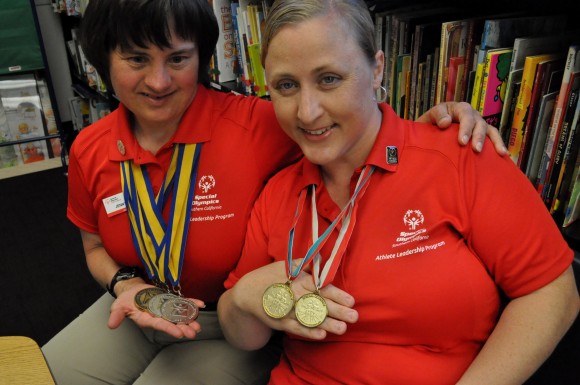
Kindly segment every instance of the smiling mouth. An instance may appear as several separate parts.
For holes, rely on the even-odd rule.
[[[321,129],[315,130],[308,130],[301,128],[301,130],[307,134],[317,136],[322,135],[327,132],[333,128],[334,128],[334,125],[332,125]]]
[[[143,96],[156,100],[161,100],[168,97],[169,96],[173,94],[171,93],[162,95],[158,95],[146,93],[142,93]]]

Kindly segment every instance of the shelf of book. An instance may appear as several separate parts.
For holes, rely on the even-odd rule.
[[[573,223],[580,214],[580,139],[578,97],[580,93],[580,81],[572,82],[576,75],[580,78],[580,54],[574,56],[570,50],[580,42],[580,32],[564,1],[556,0],[548,6],[522,8],[518,1],[511,0],[501,4],[490,4],[485,11],[472,14],[472,10],[457,8],[449,12],[450,1],[437,4],[408,5],[390,1],[368,1],[376,26],[376,40],[378,47],[387,53],[388,76],[383,77],[383,86],[388,92],[387,99],[396,108],[400,89],[398,79],[410,78],[415,83],[419,78],[418,69],[422,67],[421,79],[429,79],[430,85],[411,85],[410,90],[416,94],[405,96],[412,101],[406,110],[404,105],[397,112],[403,117],[411,117],[441,101],[466,101],[481,112],[488,122],[498,128],[506,145],[512,152],[512,160],[527,176],[538,191],[555,220],[569,239],[580,238],[580,225],[574,224],[565,228],[563,219],[567,211]],[[523,69],[527,58],[534,55],[553,60],[552,64],[538,60],[530,70]],[[438,42],[426,44],[428,51],[418,43],[425,40],[425,31],[441,37]],[[396,58],[406,56],[411,58],[411,64],[399,69]],[[396,75],[400,70],[409,72],[408,76]],[[422,101],[419,110],[416,101]]]
[[[62,167],[66,166],[62,143],[62,131],[58,111],[54,108],[55,100],[36,13],[33,0],[19,0],[12,2],[1,0],[0,5],[0,19],[5,21],[0,27],[0,44],[3,54],[0,58],[0,171],[11,168],[16,169],[4,172],[16,175],[36,169],[35,163],[40,163],[54,159],[61,162]]]

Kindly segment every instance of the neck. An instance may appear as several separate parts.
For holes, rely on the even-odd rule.
[[[342,164],[334,167],[322,166],[321,169],[321,173],[324,184],[332,199],[341,209],[347,204],[350,199],[351,193],[351,180],[356,168],[348,164]]]
[[[171,139],[177,130],[177,126],[159,127],[147,127],[134,122],[133,127],[133,132],[135,137],[141,148],[154,154]]]

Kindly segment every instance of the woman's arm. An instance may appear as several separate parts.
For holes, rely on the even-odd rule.
[[[572,268],[570,266],[563,274],[547,285],[527,295],[512,300],[505,308],[494,330],[478,355],[456,385],[475,385],[479,384],[492,385],[521,385],[537,370],[553,351],[561,339],[574,321],[580,308],[580,300]]]
[[[88,268],[94,279],[105,289],[110,283],[112,278],[122,266],[115,262],[107,253],[103,245],[99,234],[91,233],[81,229],[81,237],[84,251]],[[125,290],[129,287],[137,283],[144,283],[144,280],[140,278],[134,278],[124,281],[120,281],[115,285],[114,290],[117,297]]]
[[[139,326],[143,328],[152,328],[166,333],[176,338],[194,338],[201,328],[199,324],[195,321],[187,325],[173,323],[140,310],[134,305],[134,299],[137,292],[144,288],[153,286],[148,284],[141,278],[136,278],[120,281],[115,285],[114,290],[117,297],[111,307],[108,325],[111,329],[115,329],[123,322],[125,318],[129,318]],[[122,267],[109,256],[103,245],[99,234],[90,233],[81,229],[81,237],[89,271],[95,279],[101,286],[106,287],[118,270]],[[198,306],[204,306],[203,301],[195,301]]]

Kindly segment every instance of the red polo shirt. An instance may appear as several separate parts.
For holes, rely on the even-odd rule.
[[[81,131],[72,146],[70,155],[68,217],[80,229],[99,234],[109,255],[122,265],[141,265],[131,238],[127,212],[111,216],[106,214],[103,199],[121,193],[120,162],[129,159],[138,164],[146,164],[155,194],[159,190],[170,162],[174,143],[202,143],[202,147],[190,220],[190,225],[181,278],[182,292],[187,296],[198,298],[208,302],[216,301],[224,289],[223,282],[238,260],[242,249],[248,217],[255,200],[268,178],[281,168],[296,160],[300,153],[299,149],[283,132],[277,123],[271,103],[257,98],[237,96],[206,89],[200,86],[193,102],[186,112],[173,138],[155,155],[141,148],[133,136],[124,106],[120,105],[116,111]],[[169,201],[163,214],[167,216]]]
[[[573,254],[533,187],[508,157],[498,157],[489,142],[481,155],[457,144],[454,128],[441,132],[438,128],[399,119],[388,105],[382,105],[383,115],[382,127],[366,163],[377,166],[365,195],[358,202],[355,229],[333,283],[354,296],[360,320],[340,336],[330,334],[323,342],[313,342],[287,334],[281,363],[272,373],[271,384],[454,384],[475,357],[493,329],[500,311],[499,288],[512,298],[527,294],[545,285],[563,273],[572,261]],[[276,260],[285,260],[290,229],[300,191],[310,184],[315,184],[321,234],[340,211],[325,189],[317,167],[304,159],[272,178],[258,200],[249,224],[246,242],[240,263],[225,284],[229,288],[246,272]],[[311,210],[308,198],[296,230],[293,256],[302,258],[311,240]],[[398,163],[387,164],[387,146],[395,146],[398,151]],[[336,228],[322,251],[323,258],[328,258],[338,232]],[[358,174],[353,176],[352,187],[356,182]]]

